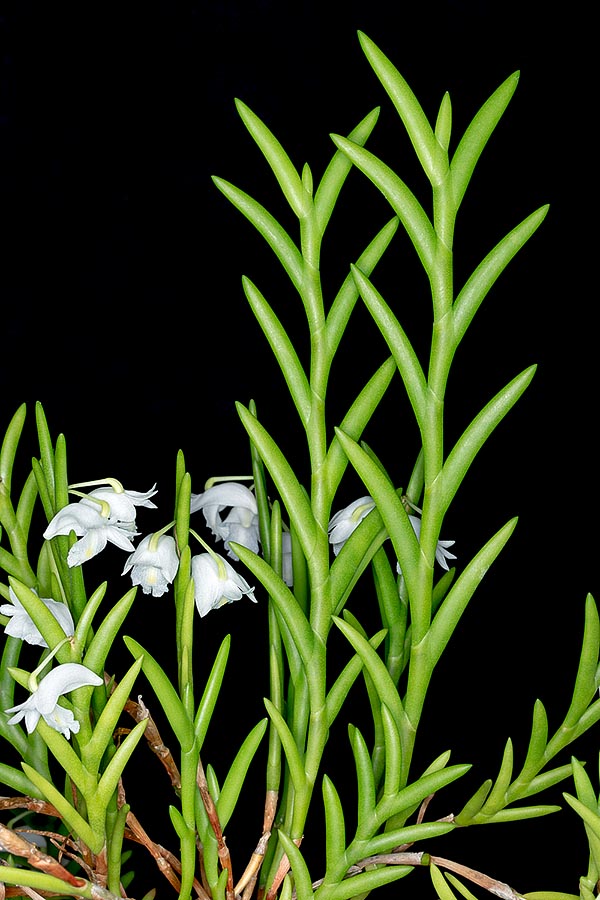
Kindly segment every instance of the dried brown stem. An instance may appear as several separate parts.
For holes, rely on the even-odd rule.
[[[74,887],[83,887],[86,880],[75,876],[62,866],[57,860],[41,851],[37,845],[31,842],[4,825],[0,824],[0,845],[4,850],[17,856],[26,858],[30,865],[65,882]]]
[[[227,900],[235,900],[235,896],[233,884],[233,875],[231,857],[223,834],[216,807],[209,791],[205,774],[201,760],[199,758],[197,770],[197,784],[209,821],[217,842],[217,849],[219,860],[223,869],[226,869],[228,873],[226,888],[226,894]]]

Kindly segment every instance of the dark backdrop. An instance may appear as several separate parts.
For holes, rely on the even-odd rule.
[[[555,729],[567,707],[576,666],[586,592],[597,590],[595,513],[598,497],[594,428],[597,406],[595,261],[587,212],[596,192],[589,16],[573,7],[559,13],[545,4],[459,0],[421,4],[389,2],[259,2],[39,4],[23,1],[3,11],[0,126],[1,285],[0,412],[5,425],[22,401],[29,407],[27,460],[34,452],[33,405],[41,400],[54,434],[66,433],[71,481],[113,475],[137,491],[157,483],[166,510],[173,496],[175,454],[182,449],[197,492],[210,475],[247,471],[247,443],[233,404],[252,399],[294,461],[304,466],[297,426],[276,368],[241,291],[241,275],[249,275],[299,335],[303,320],[268,248],[211,183],[211,174],[229,179],[289,221],[272,175],[235,111],[235,96],[247,103],[277,135],[298,168],[308,161],[317,180],[333,152],[329,132],[345,134],[374,106],[382,105],[380,120],[369,144],[426,200],[425,185],[392,107],[359,48],[357,30],[365,31],[398,66],[433,122],[444,90],[453,100],[455,140],[486,98],[512,71],[521,70],[520,86],[478,166],[458,220],[457,281],[509,230],[543,202],[552,204],[545,223],[494,287],[459,353],[448,391],[449,439],[504,384],[531,362],[540,365],[531,387],[482,452],[448,516],[442,537],[455,539],[459,566],[510,517],[520,516],[515,535],[476,595],[436,674],[421,739],[424,764],[450,746],[454,762],[474,762],[470,788],[496,774],[505,740],[514,737],[518,767],[525,752],[533,700],[543,698]],[[557,817],[454,836],[443,852],[526,891],[543,888],[575,892],[587,865],[583,828],[569,809]],[[199,677],[207,670],[224,633],[232,633],[235,648],[214,743],[231,730],[232,742],[264,714],[261,699],[248,696],[248,671],[262,668],[264,608],[240,603],[203,619],[197,638]],[[324,244],[325,285],[333,291],[357,253],[391,214],[377,192],[354,171]],[[400,235],[378,273],[378,285],[420,347],[428,340],[429,309],[424,277]],[[397,386],[366,435],[401,484],[414,461],[415,438]],[[386,353],[367,314],[358,308],[334,381],[339,410]],[[169,660],[171,619],[165,603],[139,596],[128,629]],[[132,799],[146,815],[160,787],[152,762],[141,755]],[[261,812],[258,799],[253,823],[231,823],[229,842],[239,867],[259,835]],[[574,750],[596,772],[597,732]],[[433,896],[425,871],[410,877],[412,890]],[[86,572],[90,585],[104,577],[96,559]],[[123,555],[111,547],[105,553],[119,571]],[[327,763],[340,780],[345,770],[337,756]],[[117,676],[128,661],[115,647]],[[541,801],[561,802],[560,786]],[[225,761],[209,759],[223,778]],[[174,844],[168,827],[156,839]],[[451,811],[440,797],[436,816]],[[357,495],[350,478],[344,501]],[[143,876],[154,884],[154,864]]]

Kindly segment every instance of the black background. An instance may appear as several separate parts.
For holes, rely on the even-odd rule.
[[[598,500],[595,431],[597,392],[594,234],[587,218],[597,195],[590,14],[540,4],[479,2],[399,3],[231,2],[13,5],[3,13],[0,127],[0,226],[1,232],[0,413],[5,424],[23,401],[29,408],[24,465],[35,452],[33,406],[41,400],[54,435],[66,434],[71,482],[111,475],[137,491],[158,483],[161,513],[144,512],[142,527],[152,531],[170,518],[176,453],[182,450],[197,493],[208,476],[248,471],[247,442],[233,405],[255,399],[260,415],[304,476],[302,439],[277,368],[242,294],[241,275],[250,276],[303,344],[300,305],[264,243],[213,186],[210,175],[222,176],[250,193],[294,229],[273,176],[235,111],[238,96],[272,129],[299,169],[308,161],[317,182],[334,150],[329,133],[347,134],[375,105],[383,109],[369,144],[427,204],[426,184],[390,102],[360,50],[357,29],[373,39],[405,76],[433,123],[444,91],[453,99],[454,145],[481,104],[516,69],[522,72],[517,91],[480,161],[459,216],[455,248],[458,285],[503,235],[541,204],[551,203],[546,221],[493,288],[455,360],[447,396],[448,446],[488,398],[531,362],[539,365],[533,384],[484,449],[449,512],[442,537],[455,539],[458,568],[511,516],[520,516],[514,537],[480,588],[434,677],[420,745],[422,766],[451,746],[454,762],[473,762],[473,771],[449,799],[436,798],[435,816],[457,811],[469,791],[496,773],[507,736],[514,737],[518,768],[526,748],[534,698],[545,701],[553,730],[566,712],[577,662],[586,593],[597,591],[595,512]],[[568,808],[557,817],[452,835],[437,851],[528,891],[548,889],[575,892],[588,861],[580,820]],[[232,661],[205,756],[222,779],[238,739],[263,715],[264,606],[242,602],[214,613],[197,626],[198,684],[207,672],[223,635],[232,633]],[[392,213],[359,172],[352,172],[323,247],[323,278],[330,297],[365,244]],[[427,346],[430,310],[425,279],[404,235],[399,234],[378,270],[376,283],[421,351]],[[332,425],[387,351],[365,310],[356,309],[332,384]],[[395,385],[365,436],[401,485],[410,473],[417,443],[400,386]],[[164,811],[169,797],[152,762],[141,750],[129,798],[153,837],[176,847]],[[170,665],[172,617],[167,603],[139,595],[127,628]],[[240,871],[260,832],[260,768],[251,777],[257,793],[256,807],[228,829],[229,844]],[[344,727],[327,769],[354,794]],[[95,587],[110,564],[119,575],[123,554],[109,546],[104,559],[89,562],[85,578]],[[392,888],[433,897],[425,870]],[[597,731],[573,750],[596,773]],[[152,862],[144,861],[136,885],[160,883]],[[360,489],[350,475],[338,506],[353,499]],[[116,677],[130,659],[115,646]],[[561,802],[561,785],[539,802]],[[259,681],[256,698],[248,688],[254,673]],[[116,601],[123,583],[110,587]]]

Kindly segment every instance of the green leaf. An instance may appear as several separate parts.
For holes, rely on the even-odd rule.
[[[299,218],[306,215],[312,203],[311,199],[305,190],[301,179],[287,154],[280,143],[268,128],[250,108],[240,100],[236,99],[236,107],[243,122],[265,157],[275,176],[290,206]]]
[[[210,673],[206,681],[205,687],[195,716],[194,727],[196,741],[199,751],[202,747],[221,688],[227,663],[231,641],[230,635],[226,635],[221,644]]]
[[[505,80],[482,106],[465,131],[453,157],[451,163],[452,190],[455,210],[458,210],[476,164],[481,155],[488,140],[510,101],[518,84],[519,72],[515,72]]]
[[[241,420],[250,438],[260,454],[273,480],[301,542],[304,554],[308,560],[312,557],[317,538],[316,534],[317,528],[310,503],[285,456],[266,430],[242,403],[236,402],[236,407]]]
[[[75,644],[81,648],[85,647],[88,641],[88,636],[94,616],[105,595],[108,584],[105,580],[93,593],[86,604],[76,624],[75,633]],[[101,654],[99,652],[97,660],[99,663]],[[98,668],[102,672],[103,665]]]
[[[22,763],[23,770],[28,777],[36,786],[47,800],[55,807],[66,825],[72,831],[88,846],[93,853],[100,853],[104,844],[104,837],[102,833],[96,834],[90,826],[65,798],[59,790],[33,768],[25,763]]]
[[[550,206],[546,205],[535,211],[502,239],[478,266],[463,287],[454,303],[454,336],[455,348],[458,346],[479,307],[498,277],[521,248],[537,229],[547,215]]]
[[[503,809],[498,812],[493,816],[485,820],[488,823],[500,823],[525,820],[536,818],[561,811],[561,807],[556,805],[537,805],[539,806],[519,807],[511,807]]]
[[[346,879],[335,885],[324,885],[316,890],[314,896],[315,900],[347,900],[365,895],[378,888],[398,880],[413,871],[413,867],[407,866],[396,865],[392,866],[383,866],[365,871]]]
[[[35,592],[15,578],[9,576],[9,583],[17,597],[46,641],[49,648],[53,648],[67,637],[62,627],[56,618]],[[72,661],[71,649],[66,643],[57,653],[57,657],[62,663]]]
[[[548,721],[544,705],[538,698],[534,704],[531,734],[530,740],[525,761],[521,771],[508,790],[510,799],[518,799],[520,795],[519,790],[531,781],[545,762],[545,753],[548,736]]]
[[[123,639],[127,647],[136,659],[143,655],[142,670],[148,679],[171,726],[183,752],[188,751],[194,744],[194,734],[193,725],[170,679],[154,658],[139,643],[129,636],[124,636]]]
[[[376,410],[396,371],[396,365],[394,360],[391,356],[377,370],[361,391],[343,419],[340,426],[341,430],[358,442],[365,427]],[[348,464],[348,459],[342,448],[338,439],[334,436],[327,453],[326,468],[324,478],[329,487],[329,496],[334,496]]]
[[[363,662],[360,656],[356,653],[346,665],[338,676],[328,692],[326,702],[328,728],[331,727],[343,705],[353,684],[363,668]],[[383,628],[369,639],[369,643],[375,648],[379,646],[386,636],[386,632]]]
[[[280,712],[268,698],[264,698],[264,702],[272,722],[277,731],[283,747],[290,772],[290,776],[294,785],[295,791],[301,794],[305,789],[306,785],[306,778],[303,761],[289,727]]]
[[[325,883],[333,878],[338,878],[343,875],[348,867],[345,854],[346,843],[345,838],[345,822],[343,808],[339,795],[332,781],[328,776],[324,774],[322,786],[325,817],[325,853],[326,869],[324,879]]]
[[[143,663],[143,657],[139,656],[131,666],[109,697],[95,725],[91,739],[81,748],[82,760],[89,772],[96,774],[99,770],[102,758],[109,744],[112,740],[115,729],[130,695],[135,681]]]
[[[359,295],[355,279],[349,271],[332,303],[326,318],[328,354],[328,365],[330,365],[339,346],[344,332]],[[398,217],[394,217],[382,228],[356,261],[357,268],[367,276],[372,272],[390,243],[397,230],[399,223]]]
[[[595,677],[598,661],[600,645],[600,619],[594,598],[588,593],[585,603],[585,620],[583,641],[572,701],[563,723],[563,729],[571,728],[578,722],[597,692]]]
[[[16,516],[19,526],[26,539],[28,536],[32,517],[38,493],[37,484],[34,472],[31,471],[26,480],[18,501]]]
[[[6,491],[6,495],[10,497],[14,462],[26,416],[26,404],[22,403],[13,416],[6,431],[0,450],[0,482]]]
[[[493,787],[481,809],[477,815],[482,820],[486,817],[490,817],[494,815],[507,804],[507,791],[512,776],[513,766],[513,746],[510,737],[506,743],[500,768],[499,774]]]
[[[337,428],[336,433],[350,461],[365,485],[368,493],[374,500],[392,542],[395,554],[401,565],[409,596],[419,596],[417,581],[417,573],[420,554],[419,544],[405,509],[397,492],[379,466],[362,447]],[[339,554],[339,558],[348,550],[349,542],[345,543]]]
[[[432,275],[434,269],[437,240],[433,227],[426,213],[412,192],[393,170],[371,153],[353,142],[338,135],[331,134],[332,140],[348,157],[373,183],[388,201],[404,226],[428,276]]]
[[[254,226],[271,248],[280,262],[295,288],[300,292],[303,284],[303,264],[302,255],[293,241],[276,219],[259,203],[248,194],[221,178],[213,177],[213,181],[216,186],[224,195]]]
[[[134,586],[112,607],[98,628],[88,647],[82,663],[94,671],[99,673],[103,672],[108,654],[120,631],[122,625],[132,605],[137,593],[137,587]],[[97,606],[97,598],[94,594],[93,605]],[[87,603],[82,612],[84,616]]]
[[[375,815],[377,794],[372,764],[366,743],[358,728],[349,725],[349,733],[355,765],[358,789],[357,818],[358,823],[376,819]]]
[[[444,464],[441,475],[442,485],[440,496],[443,512],[447,510],[462,481],[480,449],[499,423],[522,395],[531,382],[536,370],[535,365],[523,371],[494,396],[476,416],[465,430],[451,450]]]
[[[385,703],[381,703],[381,713],[385,744],[385,777],[383,791],[383,798],[396,797],[401,787],[402,770],[403,772],[401,737],[397,724],[394,718]]]
[[[295,892],[297,900],[313,900],[312,880],[309,871],[299,848],[283,829],[279,829],[278,832],[279,839],[284,850],[289,859],[295,882]]]
[[[436,665],[459,621],[461,616],[479,584],[509,539],[518,521],[514,518],[507,523],[488,541],[468,564],[450,589],[434,618],[426,638],[431,669]]]
[[[371,677],[382,703],[386,705],[400,733],[405,721],[405,716],[401,699],[384,663],[377,652],[365,638],[354,628],[338,617],[333,617],[334,622],[346,637],[361,658]]]
[[[471,768],[471,764],[456,764],[437,771],[425,774],[398,792],[394,798],[381,798],[377,807],[377,819],[382,824],[403,812],[417,807],[427,797],[466,774]],[[391,840],[393,835],[402,833],[407,835],[397,840],[396,844],[408,842],[411,828],[418,829],[425,825],[435,825],[446,829],[435,833],[441,834],[451,830],[455,827],[453,823],[424,823],[414,826],[405,826],[375,837],[371,842],[371,848],[376,845],[378,849],[371,849],[370,852],[386,852],[396,845]],[[428,832],[425,836],[434,836]],[[418,830],[414,834],[421,834]]]
[[[429,869],[432,883],[440,900],[457,900],[456,894],[452,891],[440,869],[432,862],[431,863]]]
[[[291,396],[303,424],[306,428],[311,408],[310,387],[304,371],[291,341],[285,329],[269,304],[261,293],[248,278],[244,276],[242,280],[244,292],[252,310],[259,323],[283,374]]]
[[[318,651],[313,632],[309,622],[294,595],[279,575],[260,557],[247,548],[232,541],[231,546],[240,559],[261,582],[276,606],[283,620],[287,624],[292,639],[304,663],[308,673],[314,658],[314,653]]]
[[[454,818],[455,824],[462,827],[471,824],[475,816],[480,810],[484,803],[493,785],[493,779],[486,779],[479,788],[466,803],[459,813]]]
[[[447,167],[447,157],[437,140],[421,106],[408,84],[396,68],[371,39],[359,30],[358,35],[361,46],[371,66],[388,94],[403,122],[422,167],[431,182],[436,184],[442,178]]]
[[[388,345],[393,356],[401,376],[420,430],[424,429],[427,410],[427,383],[416,353],[404,331],[390,308],[366,276],[354,265],[351,271],[363,299]]]
[[[326,169],[315,194],[314,202],[317,224],[320,235],[323,235],[327,225],[341,189],[351,169],[352,165],[344,154],[337,151]],[[371,133],[378,119],[380,108],[376,107],[364,118],[348,136],[351,140],[360,145],[364,145]]]
[[[267,728],[268,719],[264,718],[253,728],[242,744],[233,761],[223,784],[218,800],[217,807],[219,818],[222,828],[225,828],[234,810],[248,770]]]
[[[114,791],[129,759],[144,733],[148,722],[147,718],[137,723],[122,742],[121,742],[112,756],[98,784],[97,790],[93,798],[87,798],[90,815],[93,809],[98,808],[105,813]]]

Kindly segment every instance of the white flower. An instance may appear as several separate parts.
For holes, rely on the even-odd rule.
[[[135,523],[137,506],[152,508],[158,507],[149,499],[157,493],[156,484],[146,493],[125,490],[117,492],[111,486],[100,487],[90,492],[88,496],[108,503],[110,508],[110,523]],[[96,508],[95,501],[84,498],[79,502]]]
[[[191,561],[192,576],[194,580],[194,595],[197,608],[201,617],[205,616],[208,612],[228,603],[239,600],[243,595],[248,596],[253,602],[257,602],[254,596],[254,591],[242,576],[237,573],[226,559],[217,554],[214,555],[206,552],[193,557]]]
[[[69,567],[77,566],[101,552],[109,541],[124,550],[133,551],[135,548],[130,539],[138,534],[132,523],[116,524],[101,514],[101,508],[98,504],[78,502],[69,504],[58,512],[50,522],[43,535],[45,539],[49,540],[57,535],[68,535],[72,531],[82,538],[69,549],[67,560]]]
[[[203,493],[191,495],[190,513],[202,509],[206,523],[216,538],[223,540],[228,554],[233,560],[238,560],[238,556],[230,549],[229,542],[234,541],[257,553],[259,548],[259,524],[257,504],[255,496],[249,488],[237,482],[223,482],[210,487]],[[221,515],[222,511],[229,508],[229,512],[223,519]]]
[[[172,536],[163,534],[158,537],[155,548],[151,544],[154,535],[150,534],[143,539],[128,559],[122,573],[124,575],[131,570],[132,584],[141,586],[144,593],[159,597],[164,594],[175,577],[179,564],[175,541]]]
[[[448,551],[447,548],[454,545],[455,541],[451,541],[439,540],[437,544],[435,556],[442,568],[448,571],[449,567],[447,561],[449,559],[456,559],[456,556]],[[412,525],[418,540],[420,538],[421,520],[418,516],[410,515],[408,517]],[[398,574],[401,574],[401,569],[398,562],[396,567]]]
[[[328,527],[329,541],[332,545],[334,554],[337,555],[345,542],[357,527],[364,517],[375,507],[375,503],[368,494],[356,500],[343,509],[337,512],[331,519]]]
[[[8,724],[16,724],[25,718],[26,731],[30,734],[34,731],[41,715],[49,726],[61,733],[68,739],[71,732],[76,733],[80,730],[80,724],[74,717],[72,712],[58,704],[59,697],[77,688],[87,685],[97,686],[103,683],[103,679],[83,665],[75,663],[67,663],[58,666],[42,679],[37,689],[22,703],[5,710],[6,713],[16,713],[8,720]]]
[[[0,613],[10,617],[10,620],[4,628],[5,634],[22,640],[30,644],[43,647],[48,646],[37,627],[11,587],[9,587],[9,596],[12,603],[0,604]],[[70,612],[65,603],[50,599],[40,598],[61,626],[66,636],[72,636],[74,632],[74,623]]]

